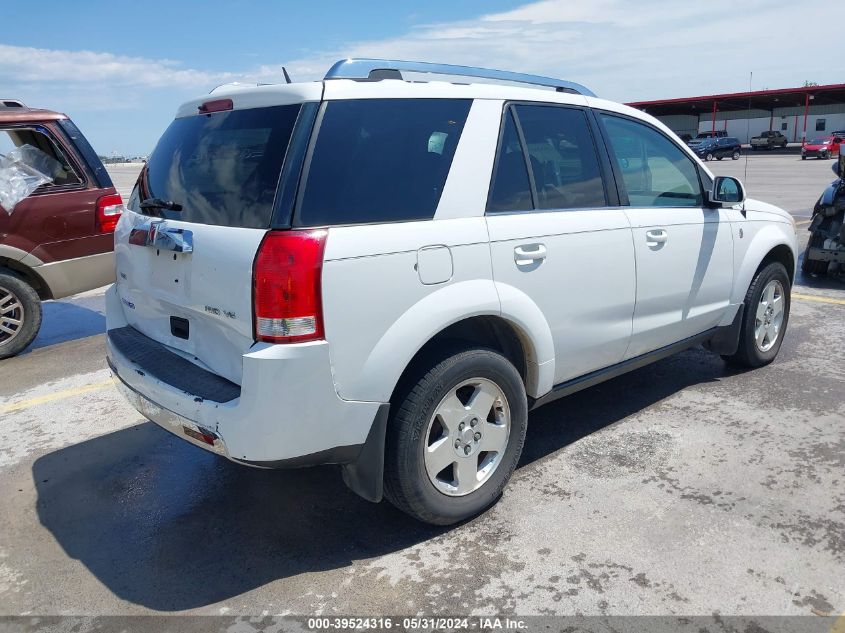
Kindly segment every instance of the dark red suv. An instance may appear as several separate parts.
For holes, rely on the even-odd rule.
[[[111,283],[114,279],[113,232],[123,208],[122,201],[98,156],[73,122],[65,114],[39,109],[32,109],[15,100],[0,99],[0,186],[10,210],[0,204],[0,359],[14,355],[28,346],[37,335],[41,322],[41,300],[57,299]],[[18,174],[43,174],[43,165],[51,165],[51,173],[45,175],[40,186],[12,206],[8,201],[22,180]]]

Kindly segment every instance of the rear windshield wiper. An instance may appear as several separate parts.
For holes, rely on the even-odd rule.
[[[169,201],[158,198],[147,198],[139,205],[142,210],[151,209],[164,209],[178,212],[182,210],[182,205],[172,201]]]

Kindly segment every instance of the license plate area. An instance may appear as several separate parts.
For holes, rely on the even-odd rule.
[[[189,256],[159,249],[150,249],[148,260],[149,272],[149,281],[150,287],[163,291],[169,295],[182,298],[187,297],[190,292],[190,278],[191,260]]]

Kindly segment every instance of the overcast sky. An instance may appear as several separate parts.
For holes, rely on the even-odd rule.
[[[38,4],[38,23],[34,25],[30,3],[6,3],[0,41],[0,97],[19,97],[30,105],[60,110],[72,116],[100,153],[148,154],[180,103],[227,81],[282,81],[281,66],[285,65],[295,81],[319,79],[335,60],[351,56],[410,59],[491,67],[561,77],[582,83],[601,96],[623,102],[747,90],[750,70],[754,72],[753,89],[801,86],[805,80],[821,83],[845,83],[845,32],[835,33],[845,21],[845,1],[817,0],[545,0],[528,4],[501,0],[428,0],[419,4],[386,0],[360,3],[319,0],[300,2],[209,0],[205,2],[146,0],[141,4],[115,0],[72,3],[44,0]]]

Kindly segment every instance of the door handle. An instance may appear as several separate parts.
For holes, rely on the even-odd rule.
[[[514,249],[514,260],[517,266],[527,266],[537,262],[542,262],[546,256],[546,248],[544,244],[538,243],[534,244],[529,244],[518,246]]]
[[[664,229],[654,229],[646,232],[647,246],[654,248],[658,247],[668,241],[668,232]]]

